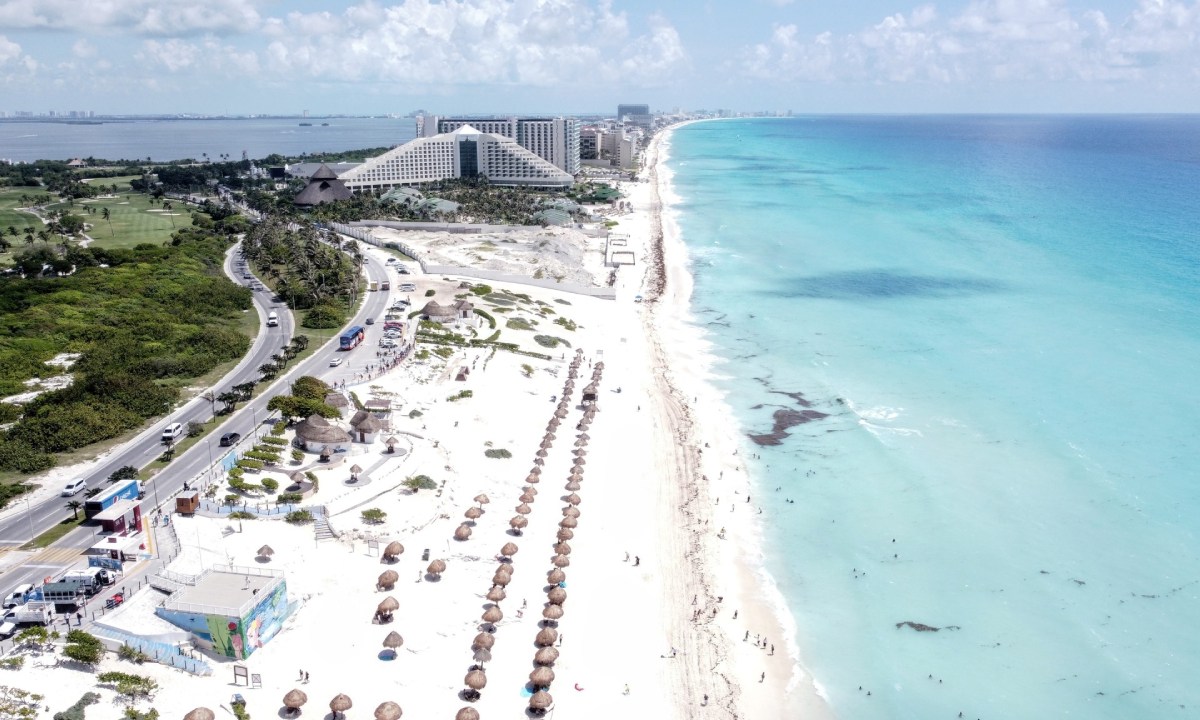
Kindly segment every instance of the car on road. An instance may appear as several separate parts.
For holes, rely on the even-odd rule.
[[[386,261],[387,264],[393,264],[397,262],[396,258],[392,257],[388,257]]]
[[[67,483],[64,487],[61,493],[61,497],[69,497],[79,493],[86,488],[86,480],[82,478],[76,478]]]
[[[248,280],[252,280],[253,276],[249,273],[243,273],[243,279]]]
[[[233,446],[241,439],[241,435],[236,432],[227,432],[221,436],[219,443],[220,446],[225,447]]]
[[[368,317],[365,322],[365,324],[369,325],[373,325],[375,322],[374,318],[372,318]]]
[[[397,344],[394,340],[388,339],[384,339],[380,341],[379,346],[383,348],[393,348],[397,346]]]
[[[410,274],[410,272],[405,266],[401,265],[396,265],[397,272],[400,274]]]
[[[330,360],[329,365],[331,367],[338,367],[343,363],[345,358],[341,357],[335,357]]]
[[[164,428],[161,438],[161,441],[168,444],[172,443],[180,437],[182,436],[184,429],[183,424],[176,422],[175,423],[171,423]]]

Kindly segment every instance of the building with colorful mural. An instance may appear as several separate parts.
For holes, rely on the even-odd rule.
[[[282,572],[270,569],[229,566],[216,566],[195,577],[193,584],[185,584],[169,596],[156,611],[156,615],[193,634],[197,645],[220,655],[239,660],[248,657],[278,633],[290,611],[285,577]]]

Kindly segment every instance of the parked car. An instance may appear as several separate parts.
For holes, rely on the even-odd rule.
[[[77,494],[86,488],[86,480],[81,478],[76,478],[67,483],[64,487],[60,496],[67,497]]]
[[[168,425],[164,429],[161,437],[161,441],[168,444],[172,443],[182,435],[184,431],[184,426],[180,423],[176,422]]]
[[[366,325],[373,325],[375,322],[374,318],[372,318],[368,317],[365,322]]]
[[[220,446],[225,447],[233,446],[241,439],[241,435],[236,432],[227,432],[221,436],[219,443]]]

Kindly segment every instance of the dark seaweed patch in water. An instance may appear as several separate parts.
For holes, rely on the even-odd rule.
[[[1000,292],[1006,289],[1001,283],[984,279],[961,277],[935,277],[883,270],[846,272],[796,278],[789,285],[788,289],[779,290],[772,293],[784,297],[843,300],[924,297],[930,298],[957,297]]]
[[[792,427],[828,417],[827,414],[814,410],[777,409],[773,415],[773,427],[771,433],[761,434],[749,434],[749,438],[760,446],[776,446],[782,444],[783,440],[791,434],[786,431]]]

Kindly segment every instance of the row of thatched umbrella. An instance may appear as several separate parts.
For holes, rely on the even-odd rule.
[[[404,714],[401,708],[396,702],[386,701],[377,707],[374,714],[375,720],[397,720]],[[299,689],[293,689],[284,696],[282,704],[292,714],[306,704],[308,699],[306,693]],[[339,694],[332,699],[329,705],[335,716],[339,716],[354,705],[352,700],[344,694]],[[185,716],[184,720],[213,720],[214,716],[212,712],[206,708],[197,708]]]

